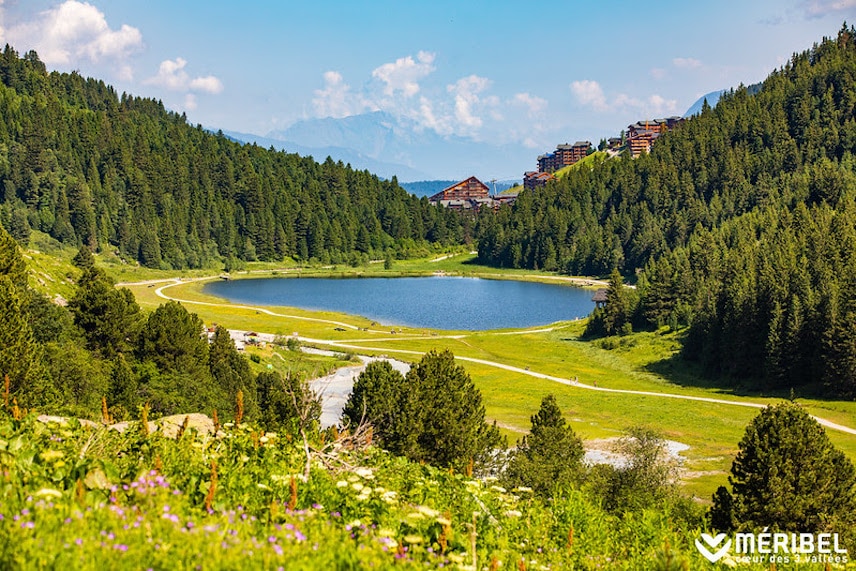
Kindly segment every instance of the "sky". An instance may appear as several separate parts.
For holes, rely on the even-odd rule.
[[[535,155],[551,150],[557,143],[606,138],[637,120],[683,114],[698,97],[712,91],[758,81],[825,36],[834,36],[844,21],[856,22],[856,0],[770,0],[698,2],[668,0],[592,2],[455,1],[379,0],[252,1],[190,0],[0,0],[0,39],[22,53],[34,48],[49,68],[97,77],[128,93],[160,99],[170,109],[186,113],[189,121],[206,127],[265,135],[305,119],[346,116],[380,110],[406,121],[411,129],[495,144],[523,145]]]

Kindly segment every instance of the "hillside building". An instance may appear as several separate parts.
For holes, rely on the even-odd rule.
[[[533,190],[537,188],[546,186],[547,182],[556,178],[551,173],[547,172],[528,171],[524,174],[523,185],[524,189]]]
[[[489,187],[473,176],[448,187],[430,197],[429,202],[436,203],[447,200],[481,199],[490,198]]]
[[[502,201],[490,195],[489,187],[473,176],[448,187],[430,197],[429,201],[433,204],[438,204],[453,210],[468,210],[477,211],[484,207],[498,209]]]
[[[542,172],[551,173],[577,162],[588,155],[591,149],[591,142],[587,141],[578,141],[572,145],[567,143],[558,145],[554,152],[539,156],[537,160],[538,164],[538,172]]]
[[[649,153],[654,142],[660,135],[676,127],[685,120],[682,117],[675,116],[667,118],[639,121],[627,127],[626,138],[626,145],[632,157],[637,157],[643,153]]]

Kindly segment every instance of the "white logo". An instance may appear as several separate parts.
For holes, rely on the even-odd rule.
[[[713,564],[723,557],[727,553],[731,546],[732,540],[728,539],[723,546],[713,553],[711,553],[705,545],[696,538],[695,545],[701,554]],[[706,533],[702,533],[701,536],[710,548],[715,549],[721,544],[726,535],[725,533],[721,533],[713,537]]]

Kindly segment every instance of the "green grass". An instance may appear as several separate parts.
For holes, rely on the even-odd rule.
[[[187,282],[164,289],[165,295],[211,305],[185,304],[208,325],[216,323],[230,328],[304,337],[345,344],[354,347],[333,349],[364,354],[384,354],[407,361],[417,361],[419,355],[432,349],[449,349],[457,356],[488,360],[565,379],[577,377],[580,382],[610,389],[635,390],[766,404],[776,403],[786,395],[749,394],[703,380],[696,369],[682,360],[674,359],[680,341],[676,332],[639,332],[611,343],[581,340],[584,321],[555,324],[551,332],[508,334],[504,331],[470,332],[433,331],[425,328],[395,327],[395,335],[369,320],[339,313],[310,311],[293,308],[263,308],[280,315],[269,315],[256,309],[218,306],[225,300],[203,293],[204,282]],[[483,393],[488,416],[497,420],[511,443],[529,428],[529,419],[546,393],[553,392],[575,430],[586,439],[616,436],[629,425],[644,424],[662,431],[668,438],[688,444],[686,468],[694,476],[686,479],[687,490],[705,500],[722,483],[745,427],[757,411],[750,408],[659,397],[608,393],[586,390],[493,367],[462,361]],[[475,255],[458,251],[428,259],[396,261],[392,270],[384,270],[382,263],[356,268],[342,266],[325,268],[253,264],[233,278],[294,275],[331,277],[428,275],[439,273],[500,279],[524,279],[553,282],[559,275],[484,267],[475,263]],[[47,284],[42,291],[71,295],[76,271],[69,262],[75,251],[54,247],[41,253],[28,250],[28,262]],[[322,375],[347,362],[325,357],[295,355],[269,348],[259,354],[261,363],[252,365],[258,371],[270,365],[281,372],[298,371],[305,375]],[[153,270],[120,264],[107,254],[97,257],[115,279],[135,281],[218,275],[208,269],[184,272]],[[856,427],[856,403],[802,398],[797,400],[812,414],[849,427]],[[148,312],[166,301],[154,293],[167,282],[129,286],[142,308]],[[829,430],[830,438],[852,458],[856,459],[856,436]],[[338,332],[336,323],[344,323],[358,328]]]
[[[655,392],[764,404],[779,402],[782,396],[754,394],[748,396],[726,388],[706,386],[689,364],[671,359],[679,349],[678,333],[664,331],[638,333],[620,339],[613,350],[600,341],[582,341],[583,321],[558,323],[548,332],[514,334],[507,331],[449,332],[397,327],[395,336],[362,318],[329,312],[314,312],[291,308],[266,308],[281,316],[272,316],[249,309],[203,305],[187,305],[207,322],[214,321],[235,329],[252,329],[274,333],[298,332],[301,336],[348,345],[350,350],[362,354],[384,354],[411,362],[430,349],[450,349],[456,356],[487,360],[565,379],[577,377],[580,382],[604,388]],[[472,362],[461,361],[481,391],[489,418],[496,420],[511,443],[529,429],[529,420],[546,394],[553,393],[575,431],[586,439],[613,437],[631,425],[645,425],[661,431],[665,437],[691,446],[685,453],[686,491],[706,501],[716,487],[726,482],[727,473],[746,425],[757,413],[757,409],[726,404],[699,402],[661,397],[592,391]],[[811,413],[848,426],[856,426],[856,403],[799,399]],[[195,282],[169,287],[164,293],[181,299],[216,303],[224,301],[202,293],[203,283]],[[829,430],[830,438],[851,457],[856,459],[856,436]],[[157,287],[136,286],[132,289],[143,307],[152,307],[164,301],[153,294]],[[368,329],[339,331],[327,322],[302,320],[297,317],[336,321]],[[470,266],[453,259],[435,263],[450,269]],[[410,264],[414,269],[433,263],[424,261]]]
[[[601,162],[606,159],[607,155],[606,151],[596,151],[575,163],[558,170],[553,173],[557,178],[561,178],[572,170],[580,168],[587,165],[592,166],[596,163]]]

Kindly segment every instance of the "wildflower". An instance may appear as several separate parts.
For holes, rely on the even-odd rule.
[[[339,488],[344,488],[348,486],[350,484],[346,481],[342,480],[336,482],[336,487]]]
[[[410,544],[419,544],[423,543],[424,539],[420,536],[415,534],[410,534],[403,537],[403,541]]]
[[[419,512],[427,517],[431,518],[435,518],[439,515],[438,511],[426,506],[421,506],[421,505],[417,507],[418,512]]]
[[[53,462],[62,458],[65,456],[64,452],[56,450],[47,450],[39,454],[41,459],[45,462]]]
[[[358,483],[353,483],[351,486],[354,490],[358,492],[362,491],[364,487],[361,483],[357,482]]]
[[[451,526],[451,521],[448,519],[444,517],[437,517],[436,519],[437,523],[441,524],[443,526]]]
[[[299,530],[295,530],[295,538],[296,540],[301,542],[306,540],[307,539],[305,535],[301,532]]]
[[[354,473],[359,476],[365,479],[372,479],[374,476],[373,471],[369,468],[363,467],[359,467],[354,469]]]
[[[117,551],[125,552],[128,550],[128,546],[124,544],[114,544],[113,547],[114,550],[119,550]]]
[[[490,489],[499,493],[506,493],[506,489],[500,486],[496,485],[492,485],[491,487],[490,485]]]
[[[508,510],[503,514],[507,517],[512,518],[521,517],[523,513],[517,510]]]
[[[62,493],[56,489],[46,488],[42,488],[34,494],[38,497],[51,497],[60,498],[62,497]]]
[[[76,538],[74,542],[77,546],[81,546],[83,543],[83,542],[82,538]]]
[[[523,493],[531,493],[533,492],[532,488],[524,486],[519,486],[513,489],[513,491]]]

